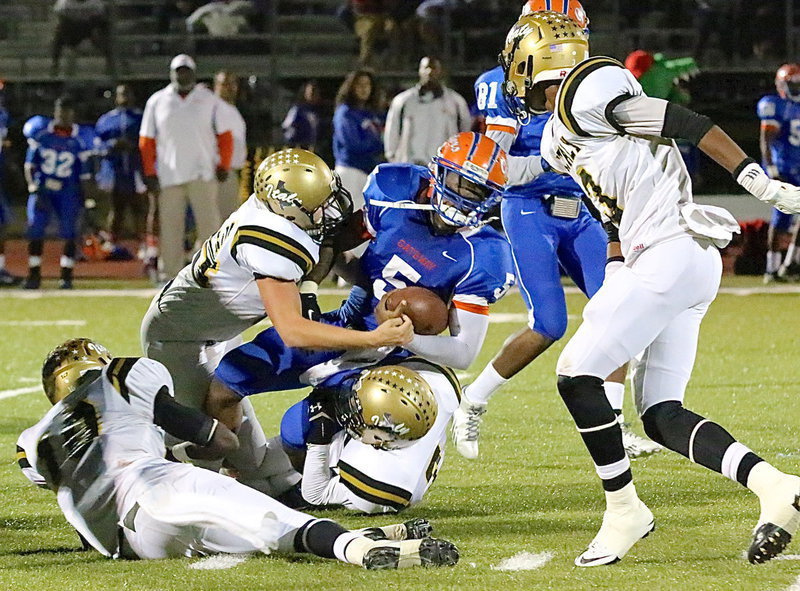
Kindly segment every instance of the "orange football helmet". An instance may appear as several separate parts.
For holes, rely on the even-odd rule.
[[[430,166],[433,173],[431,204],[435,212],[449,225],[477,227],[485,223],[484,216],[499,203],[502,191],[507,179],[507,156],[504,150],[494,141],[484,135],[473,132],[463,132],[449,138],[439,149]]]
[[[782,65],[776,72],[775,82],[776,88],[780,97],[786,99],[796,102],[800,102],[800,64],[791,63]]]
[[[534,12],[545,11],[549,11],[560,12],[565,14],[579,25],[583,29],[588,32],[589,19],[581,3],[577,0],[528,0],[523,6],[520,17],[526,16]]]

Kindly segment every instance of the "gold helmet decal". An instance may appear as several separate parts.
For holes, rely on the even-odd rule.
[[[403,366],[385,366],[364,371],[345,400],[344,408],[340,408],[339,419],[350,435],[364,443],[385,449],[395,449],[406,445],[421,438],[430,431],[436,419],[438,405],[429,384],[416,372]]]
[[[530,104],[529,93],[538,83],[561,80],[575,66],[589,56],[588,35],[569,17],[559,12],[541,11],[521,17],[509,31],[504,48],[499,57],[505,76],[503,91],[505,95],[511,102],[518,115],[522,112],[541,112],[545,109],[543,100],[536,100],[534,104]]]
[[[44,391],[50,402],[54,404],[74,391],[80,378],[89,371],[95,369],[101,369],[112,361],[112,356],[105,347],[87,338],[75,338],[67,341],[56,348],[47,355],[42,370],[42,376]]]
[[[286,218],[305,231],[313,238],[318,240],[335,229],[352,212],[352,201],[349,194],[342,186],[339,178],[320,157],[309,151],[300,149],[286,149],[274,153],[262,162],[255,173],[254,190],[256,197],[265,203],[273,213]]]

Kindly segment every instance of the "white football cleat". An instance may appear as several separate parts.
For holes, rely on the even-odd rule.
[[[604,514],[601,528],[587,549],[575,559],[575,565],[581,567],[588,567],[612,564],[620,561],[635,543],[648,535],[655,529],[653,514],[645,504],[637,498],[634,506],[623,509],[607,509]]]
[[[786,475],[780,482],[770,488],[768,492],[759,497],[761,508],[761,512],[758,523],[754,531],[753,540],[748,551],[748,560],[755,565],[772,559],[783,551],[789,543],[800,525],[800,477],[792,475]]]
[[[462,398],[460,405],[453,415],[451,428],[453,441],[458,452],[464,457],[468,459],[476,459],[479,453],[478,444],[478,440],[480,432],[480,424],[487,408],[487,403],[475,403],[469,402],[466,398]]]
[[[625,423],[621,423],[622,439],[624,448],[627,455],[630,459],[651,455],[660,452],[664,447],[646,438],[639,436],[630,429],[629,425]]]

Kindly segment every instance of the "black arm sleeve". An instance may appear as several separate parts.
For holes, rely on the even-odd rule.
[[[169,389],[165,385],[156,395],[154,403],[154,423],[176,438],[194,443],[200,446],[207,446],[213,438],[215,420],[200,411],[186,407],[178,403],[169,393]]]
[[[714,124],[712,120],[706,116],[697,113],[675,103],[668,102],[664,118],[664,123],[661,135],[666,138],[684,139],[696,146],[700,141],[713,126]]]
[[[603,227],[607,235],[608,242],[620,242],[619,234],[619,230],[617,226],[612,222],[608,221],[603,223]]]

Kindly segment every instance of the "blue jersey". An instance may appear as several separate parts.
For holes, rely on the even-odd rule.
[[[474,85],[478,108],[485,117],[487,127],[492,126],[506,128],[511,133],[516,133],[516,138],[509,152],[509,156],[522,156],[540,155],[540,145],[543,131],[550,114],[532,116],[529,122],[521,126],[502,93],[502,87],[504,76],[502,68],[498,66],[478,77]],[[510,187],[504,192],[504,197],[539,197],[552,194],[582,196],[583,194],[580,188],[571,177],[548,171],[527,184]]]
[[[776,139],[771,145],[772,159],[781,175],[791,182],[800,182],[800,103],[785,99],[775,95],[768,95],[761,98],[757,106],[757,114],[763,125],[777,128],[779,133]]]
[[[394,289],[414,285],[425,287],[435,292],[446,302],[452,301],[456,307],[482,311],[502,297],[515,281],[513,262],[509,244],[500,233],[488,226],[469,231],[461,231],[448,235],[434,235],[428,220],[429,210],[403,209],[401,204],[414,202],[420,191],[428,188],[432,176],[427,168],[410,164],[382,164],[372,172],[365,188],[365,221],[373,238],[361,259],[364,272],[368,275],[373,287],[372,309],[385,293]],[[374,327],[374,318],[367,322],[370,327]]]
[[[97,136],[96,144],[103,155],[101,166],[101,173],[113,180],[109,185],[125,192],[136,192],[137,186],[137,178],[141,180],[142,170],[141,157],[137,146],[142,119],[142,111],[138,109],[116,108],[99,118],[95,126],[95,132]],[[113,150],[114,143],[121,138],[126,138],[132,147],[131,151]]]
[[[92,150],[80,137],[78,126],[74,125],[71,134],[57,133],[51,123],[44,128],[38,131],[28,140],[29,146],[26,157],[26,163],[33,165],[34,179],[40,189],[47,192],[73,196],[81,194],[80,181],[91,177],[87,162]]]

